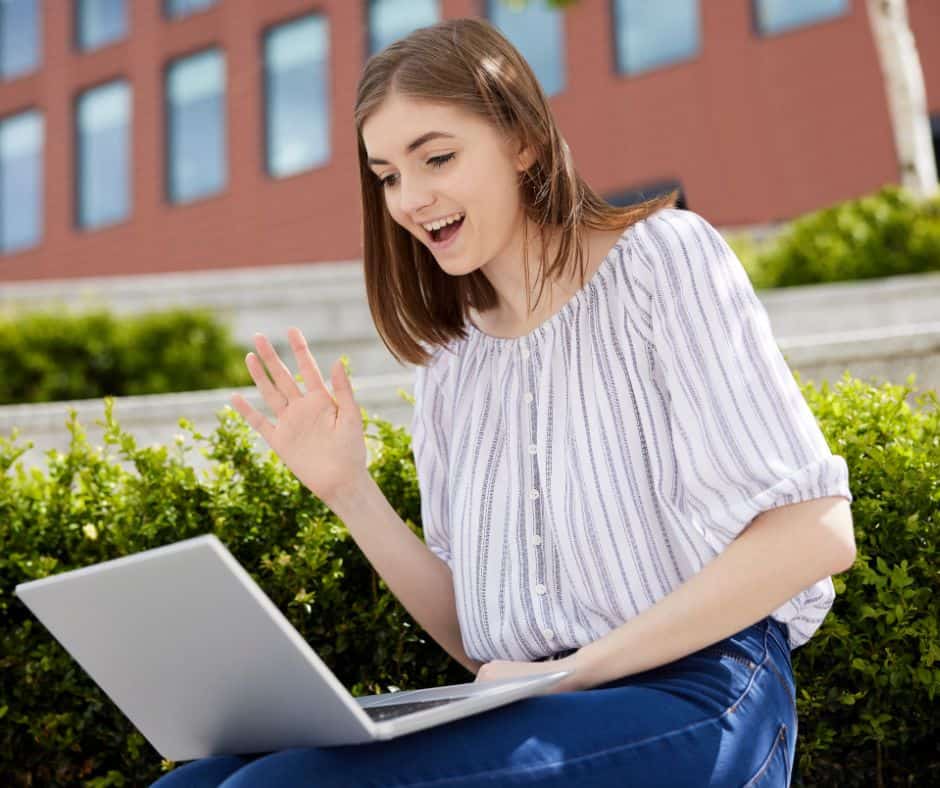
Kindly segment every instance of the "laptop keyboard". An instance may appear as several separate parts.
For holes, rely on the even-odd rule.
[[[373,721],[381,721],[400,717],[415,712],[451,703],[464,698],[458,697],[445,698],[419,701],[404,702],[395,704],[367,707],[363,708]]]

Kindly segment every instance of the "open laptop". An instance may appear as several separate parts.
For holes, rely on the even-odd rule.
[[[216,536],[210,534],[18,585],[17,595],[166,760],[182,761],[220,754],[257,754],[291,747],[344,745],[392,738],[485,711],[525,697],[544,693],[570,672],[556,671],[524,678],[464,684],[354,698]]]

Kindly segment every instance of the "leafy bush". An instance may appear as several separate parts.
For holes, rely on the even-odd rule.
[[[27,449],[0,437],[0,743],[0,785],[145,785],[162,773],[158,755],[11,592],[17,583],[206,533],[215,532],[347,687],[359,694],[467,681],[472,677],[422,631],[380,581],[339,520],[272,455],[255,453],[251,429],[228,407],[219,414],[219,426],[211,436],[199,435],[185,419],[180,422],[212,462],[199,476],[184,460],[194,447],[181,435],[172,447],[139,448],[113,419],[111,399],[105,400],[105,452],[89,446],[73,412],[67,425],[73,438],[68,453],[50,452],[49,472],[27,471],[16,460]],[[905,401],[911,386],[872,386],[846,377],[833,388],[803,387],[833,450],[845,456],[850,466],[858,547],[856,567],[835,579],[839,594],[832,613],[811,641],[794,652],[800,719],[798,750],[803,780],[810,785],[869,786],[879,773],[886,784],[927,783],[938,763],[934,733],[940,726],[937,622],[938,618],[937,555],[940,442],[936,395],[928,391],[912,409]],[[409,437],[405,430],[367,416],[371,473],[397,512],[420,535],[419,495]],[[126,471],[111,454],[130,461]]]
[[[741,259],[756,289],[848,280],[856,280],[940,270],[940,198],[922,202],[900,187],[888,186],[873,195],[847,201],[797,219],[775,239],[765,243],[752,243],[741,237],[728,239]]]
[[[800,770],[806,785],[860,786],[929,784],[940,764],[936,733],[940,728],[940,624],[940,581],[937,546],[940,535],[940,411],[935,390],[914,395],[915,408],[907,403],[914,393],[913,384],[872,386],[845,376],[835,388],[803,386],[804,393],[834,453],[844,455],[850,470],[857,552],[853,569],[834,578],[838,598],[822,627],[806,645],[792,652],[798,690]]]
[[[119,319],[104,311],[75,315],[38,312],[0,318],[0,369],[5,370],[0,382],[0,404],[27,403],[198,390],[252,385],[244,362],[245,350],[233,342],[229,329],[206,310],[173,310]]]
[[[470,681],[473,677],[422,632],[380,580],[336,516],[303,486],[272,452],[262,457],[253,448],[253,433],[230,407],[220,413],[217,432],[203,437],[184,419],[179,426],[207,446],[202,449],[212,462],[200,477],[184,458],[193,448],[182,434],[174,446],[140,447],[113,419],[113,399],[105,400],[105,448],[133,464],[128,471],[99,449],[90,446],[73,410],[68,425],[72,439],[68,453],[50,452],[49,473],[25,469],[16,460],[27,448],[0,437],[0,676],[0,783],[4,785],[146,785],[161,774],[160,757],[12,593],[17,583],[211,532],[216,533],[286,616],[355,695],[385,691],[391,686],[413,687]],[[419,522],[420,502],[409,439],[404,430],[367,417],[373,476],[407,522]]]

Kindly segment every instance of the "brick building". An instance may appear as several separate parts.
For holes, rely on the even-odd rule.
[[[582,0],[562,13],[533,0],[523,12],[510,8],[511,0],[10,0],[0,1],[0,282],[214,269],[353,259],[360,255],[360,220],[352,105],[361,68],[370,54],[410,30],[448,17],[485,16],[498,25],[528,58],[548,95],[581,174],[609,200],[624,203],[647,191],[678,183],[689,206],[721,226],[783,220],[837,200],[858,196],[898,180],[887,102],[863,0]],[[940,132],[940,2],[909,0],[910,15],[924,71],[936,139]]]

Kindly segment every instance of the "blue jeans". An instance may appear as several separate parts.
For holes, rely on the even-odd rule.
[[[768,617],[728,638],[669,664],[583,691],[538,696],[450,723],[387,741],[325,748],[298,748],[254,756],[218,756],[188,762],[153,783],[159,788],[273,786],[408,786],[412,788],[469,788],[513,785],[599,788],[630,785],[669,788],[709,786],[789,786],[797,733],[795,691],[786,626]]]

